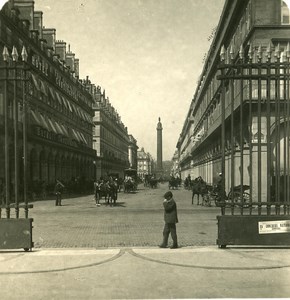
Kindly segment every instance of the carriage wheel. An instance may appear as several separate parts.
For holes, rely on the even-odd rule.
[[[229,202],[231,203],[229,203],[231,206],[232,202],[234,205],[239,205],[241,202],[242,198],[240,192],[236,191],[232,192],[233,191],[229,192],[228,197]]]
[[[249,207],[250,198],[250,194],[247,192],[243,192],[243,194],[242,194],[239,192],[234,192],[233,195],[233,201],[235,205],[238,205],[246,208]],[[229,193],[228,198],[231,199],[232,195],[233,194]]]
[[[243,192],[243,207],[247,207],[246,208],[250,206],[250,194],[247,192]]]

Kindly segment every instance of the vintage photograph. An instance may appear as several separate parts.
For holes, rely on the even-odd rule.
[[[290,298],[290,98],[290,0],[1,0],[0,5],[0,296],[2,300],[125,299],[197,299]]]

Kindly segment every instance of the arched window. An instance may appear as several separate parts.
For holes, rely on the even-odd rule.
[[[281,20],[282,24],[290,24],[290,0],[282,0],[281,3]]]

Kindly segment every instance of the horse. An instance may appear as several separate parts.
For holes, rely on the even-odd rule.
[[[123,186],[123,179],[121,178],[117,178],[117,181],[115,178],[115,180],[117,184],[118,193],[119,192],[120,192]]]
[[[131,179],[127,179],[129,180],[124,181],[124,192],[129,192],[134,191],[135,187],[134,183]]]
[[[199,177],[193,180],[192,183],[192,205],[194,201],[194,196],[197,195],[198,197],[197,201],[197,205],[200,205],[199,198],[200,194],[201,195],[203,200],[201,204],[204,203],[204,197],[208,192],[207,186],[205,181],[203,180],[201,176],[199,176]]]
[[[153,178],[149,180],[149,184],[150,188],[157,188],[158,180]]]
[[[110,206],[114,205],[114,206],[116,205],[116,201],[118,196],[118,185],[117,180],[113,181],[112,181],[108,183],[108,202],[106,203],[110,204]]]
[[[175,177],[171,177],[171,179],[169,181],[169,189],[178,189],[178,179],[174,178]]]
[[[100,198],[99,198],[100,200],[103,196],[105,199],[106,202],[109,194],[110,187],[109,186],[109,182],[101,182],[99,186],[100,186],[100,189],[99,194]]]

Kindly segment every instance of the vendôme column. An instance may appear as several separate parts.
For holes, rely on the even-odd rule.
[[[159,120],[157,124],[157,160],[156,173],[156,177],[159,178],[163,176],[162,156],[162,129],[163,131],[161,120],[159,116]]]

